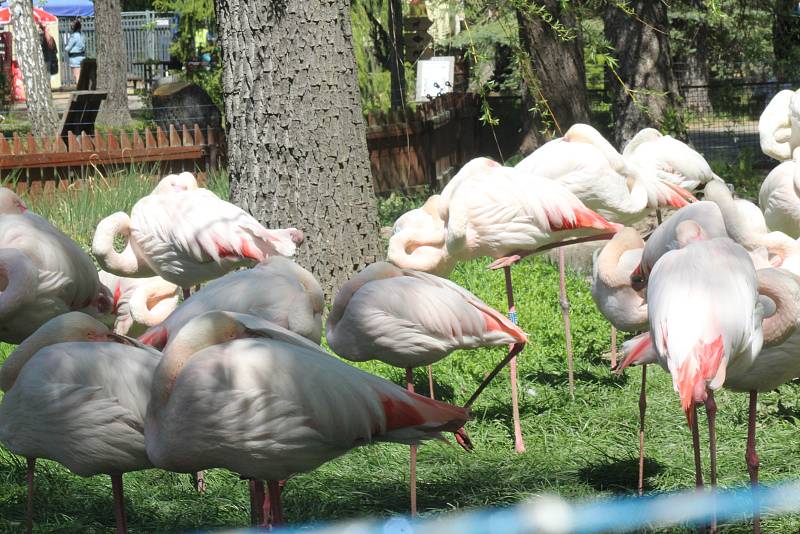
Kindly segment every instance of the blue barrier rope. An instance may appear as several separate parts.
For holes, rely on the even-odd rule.
[[[545,533],[550,534],[620,532],[627,532],[648,528],[660,528],[679,525],[699,525],[711,523],[715,508],[718,521],[749,521],[756,497],[762,514],[780,514],[800,511],[800,482],[791,482],[770,487],[761,487],[755,491],[748,488],[721,490],[713,494],[708,490],[701,493],[692,491],[636,497],[602,498],[572,504],[556,496],[545,496],[507,508],[486,509],[441,515],[430,519],[413,519],[402,515],[385,520],[360,520],[319,525],[294,526],[274,531],[279,534],[430,534],[512,534]],[[235,531],[239,533],[258,532],[252,529]]]

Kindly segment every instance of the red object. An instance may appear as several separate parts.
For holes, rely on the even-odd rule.
[[[22,74],[16,61],[11,61],[11,75],[12,87],[11,92],[12,100],[18,102],[24,102],[26,101],[24,85],[22,79]]]
[[[41,22],[46,23],[59,21],[57,17],[39,8],[33,8],[34,20],[37,24]],[[11,15],[8,7],[0,9],[0,24],[9,24],[10,22]]]

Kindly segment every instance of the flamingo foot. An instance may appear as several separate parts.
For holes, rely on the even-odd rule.
[[[487,268],[490,270],[497,270],[497,269],[509,267],[513,265],[518,262],[529,254],[524,252],[518,252],[511,255],[504,257],[500,258],[489,264]]]

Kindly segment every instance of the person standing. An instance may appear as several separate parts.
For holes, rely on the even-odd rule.
[[[84,36],[81,31],[81,21],[76,19],[71,26],[71,32],[65,50],[69,57],[69,65],[71,69],[74,82],[77,84],[80,72],[80,66],[85,56],[86,45]]]

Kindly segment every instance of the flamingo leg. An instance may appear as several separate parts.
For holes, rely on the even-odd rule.
[[[417,515],[416,477],[417,449],[417,445],[413,443],[410,447],[410,474],[409,478],[410,494],[410,512],[412,517]],[[414,392],[413,372],[413,368],[409,367],[406,370],[407,391]]]
[[[612,324],[611,331],[611,369],[614,370],[617,365],[617,330]]]
[[[183,294],[183,298],[185,302],[190,296],[191,294],[191,289],[187,287],[183,287],[185,288],[182,288]]]
[[[709,389],[705,403],[708,424],[710,457],[710,479],[712,494],[716,491],[717,483],[716,431],[715,426],[717,407],[715,400],[713,391]],[[717,533],[716,507],[714,510],[710,531],[712,534]]]
[[[756,445],[755,437],[756,425],[757,399],[757,391],[751,391],[750,395],[748,425],[747,444],[746,454],[745,456],[752,487],[754,491],[753,498],[753,534],[760,534],[760,505],[757,492],[758,486],[759,459],[755,449]]]
[[[114,511],[116,527],[116,534],[127,534],[127,529],[124,505],[123,482],[121,473],[116,475],[111,475],[113,499],[114,501]]]
[[[429,390],[429,394],[430,398],[435,400],[434,390],[434,386],[432,372],[432,365],[427,365],[428,374]]]
[[[509,364],[511,384],[512,404],[512,412],[514,428],[515,442],[515,452],[520,453],[525,452],[525,447],[521,429],[519,410],[517,378],[516,354],[512,354],[513,350],[511,348]],[[513,324],[517,324],[517,314],[514,299],[510,265],[504,268],[504,273],[508,307],[508,315]]]
[[[647,366],[645,363],[642,367],[642,376],[639,401],[639,455],[638,488],[638,494],[642,497],[644,488],[644,453],[645,431],[645,418],[647,402],[646,401],[646,378]]]
[[[516,355],[520,353],[526,345],[523,343],[512,344],[506,357],[491,371],[464,405],[465,408],[470,408],[472,405],[482,392],[501,370],[512,361],[515,360]]]
[[[26,475],[27,481],[27,497],[26,520],[26,533],[31,534],[32,533],[33,525],[33,503],[34,481],[34,474],[36,458],[27,458],[27,471]]]
[[[204,493],[206,486],[204,476],[204,471],[199,471],[191,475],[193,479],[193,484],[195,488],[198,493]]]
[[[560,303],[565,330],[565,337],[567,353],[568,375],[570,397],[574,400],[574,375],[573,352],[573,345],[571,331],[571,325],[569,312],[570,306],[566,290],[565,271],[565,263],[563,247],[558,252],[559,261],[559,281]]]
[[[703,486],[702,465],[700,452],[699,433],[697,422],[697,413],[696,406],[693,405],[687,415],[688,421],[691,428],[695,467],[696,487],[702,490]]]
[[[269,514],[270,518],[269,523],[273,528],[284,525],[285,522],[283,517],[281,499],[281,484],[277,481],[267,481],[269,504]]]
[[[251,526],[256,527],[265,527],[267,519],[264,509],[268,505],[266,499],[264,485],[261,480],[251,479],[248,481],[250,496],[250,502],[251,508],[250,512],[251,520]]]

